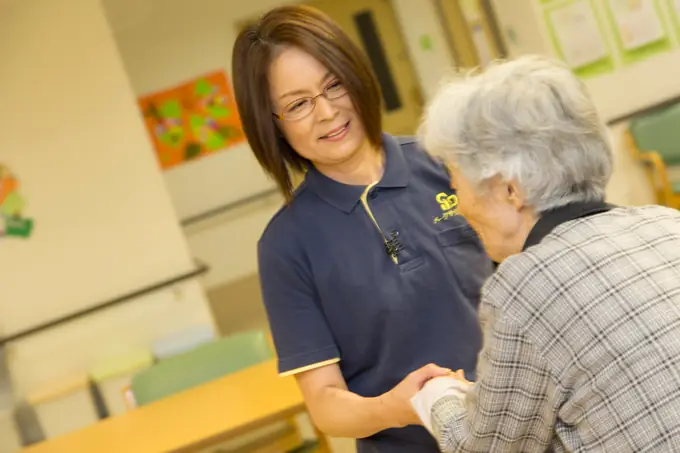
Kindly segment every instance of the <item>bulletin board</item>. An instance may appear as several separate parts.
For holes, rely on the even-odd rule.
[[[164,173],[166,184],[180,221],[186,221],[259,194],[273,191],[275,186],[259,166],[248,145],[242,127],[229,78],[225,70],[215,70],[140,97],[139,106],[144,118],[147,132],[153,144],[159,165]]]
[[[201,75],[192,80],[164,90],[141,97],[139,103],[148,133],[153,143],[160,167],[165,170],[216,152],[225,152],[235,145],[244,142],[245,138],[235,102],[226,75],[223,71],[216,71],[209,74]]]

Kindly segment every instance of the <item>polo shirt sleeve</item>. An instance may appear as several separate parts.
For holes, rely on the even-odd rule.
[[[301,258],[296,257],[294,252],[283,250],[290,246],[290,242],[282,242],[283,246],[277,247],[261,240],[258,245],[258,256],[261,290],[278,357],[278,369],[282,376],[291,375],[339,362],[340,358],[339,351],[327,322],[321,310],[318,296],[310,271]]]

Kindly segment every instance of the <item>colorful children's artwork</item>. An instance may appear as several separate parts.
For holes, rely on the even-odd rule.
[[[142,97],[139,102],[148,131],[153,141],[161,168],[168,169],[197,158],[228,148],[245,140],[235,102],[225,72],[216,72],[198,78],[192,81],[167,90]]]
[[[0,237],[8,236],[12,236],[25,238],[29,237],[33,228],[33,220],[23,216],[25,205],[25,201],[19,193],[19,182],[16,176],[10,172],[8,167],[0,163]]]

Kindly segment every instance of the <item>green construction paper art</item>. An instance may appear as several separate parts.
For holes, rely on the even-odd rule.
[[[158,161],[162,169],[166,170],[192,160],[198,159],[214,152],[225,150],[246,141],[229,81],[223,69],[196,77],[172,87],[140,97],[138,104],[143,113],[147,132],[152,140]]]
[[[226,140],[230,140],[235,138],[239,136],[239,130],[232,126],[224,126],[219,129],[219,131],[220,135]]]
[[[159,107],[160,115],[165,118],[180,118],[182,114],[182,108],[180,102],[177,100],[170,100],[162,103]]]
[[[231,138],[231,135],[227,136],[222,132],[230,129],[221,126],[214,120],[210,117],[205,117],[198,115],[192,115],[190,118],[190,126],[193,133],[205,147],[209,152],[223,148],[226,144],[226,139]]]
[[[25,238],[29,237],[33,228],[33,219],[15,218],[5,218],[5,229],[4,234],[7,236],[11,236]]]
[[[196,95],[203,96],[207,96],[213,93],[214,87],[206,80],[202,79],[196,82],[194,91]]]
[[[0,206],[0,214],[1,214],[7,217],[11,217],[18,216],[22,212],[25,205],[25,202],[21,196],[15,191],[8,194]]]
[[[231,110],[227,107],[219,105],[211,105],[205,108],[211,117],[218,118],[228,118],[231,114]]]
[[[158,136],[159,141],[169,146],[178,146],[179,142],[180,144],[184,138],[184,129],[180,126],[171,126]]]
[[[198,143],[188,143],[185,148],[185,158],[186,160],[190,160],[195,158],[200,155],[200,154],[202,150],[202,146]]]
[[[19,180],[10,170],[8,166],[0,164],[0,238],[13,237],[28,238],[33,230],[34,221],[24,215],[26,203],[23,197],[19,192]]]
[[[185,132],[181,122],[182,112],[182,106],[179,100],[168,100],[157,106],[153,104],[149,107],[148,114],[154,118],[156,125],[156,129],[157,139],[165,145],[176,148],[184,141]]]

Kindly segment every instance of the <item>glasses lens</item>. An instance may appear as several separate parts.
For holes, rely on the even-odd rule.
[[[327,99],[336,99],[345,95],[348,93],[347,89],[343,83],[339,81],[335,81],[326,87],[326,95]]]
[[[293,120],[302,118],[308,115],[313,109],[313,102],[311,98],[302,98],[288,104],[284,109],[283,114],[284,119]]]

